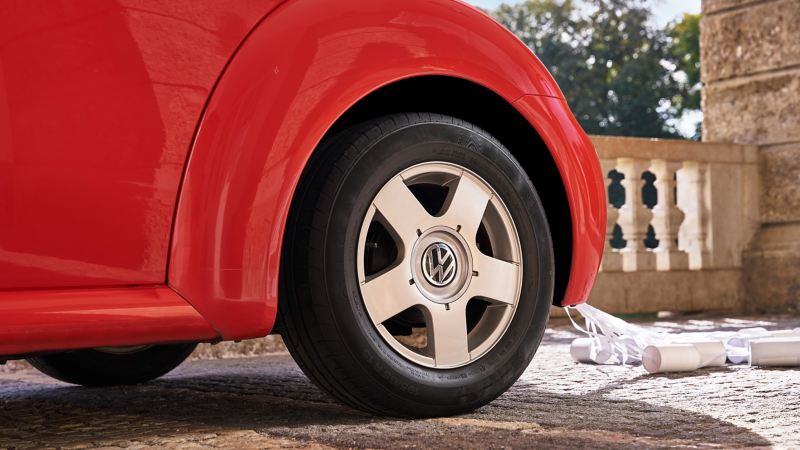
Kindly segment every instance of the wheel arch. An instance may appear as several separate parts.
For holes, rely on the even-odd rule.
[[[385,87],[418,77],[444,77],[455,83],[470,83],[474,91],[505,110],[516,110],[525,118],[524,130],[535,127],[562,175],[582,169],[580,160],[591,145],[571,115],[554,80],[527,47],[491,18],[467,5],[449,0],[343,0],[335,3],[322,0],[288,0],[266,17],[242,44],[226,68],[207,103],[186,165],[174,221],[167,283],[201,313],[226,340],[265,336],[273,327],[277,309],[282,239],[296,185],[312,152],[331,129],[351,117],[362,100]],[[598,220],[600,212],[574,213],[586,191],[597,191],[593,174],[562,178],[575,188],[566,187],[573,218]],[[588,259],[576,259],[573,252],[570,280],[575,279],[576,262],[594,267],[582,271],[580,287],[566,290],[573,302],[584,301],[600,256],[593,241]],[[521,152],[521,134],[498,131],[508,147]],[[492,130],[488,111],[478,124]],[[478,111],[482,105],[473,100],[469,110]]]
[[[552,236],[556,267],[554,291],[554,304],[560,304],[566,291],[572,264],[572,228],[569,202],[562,177],[550,151],[536,130],[514,106],[489,88],[462,78],[447,76],[428,75],[403,79],[382,87],[365,96],[340,116],[327,132],[323,141],[356,124],[390,114],[408,112],[423,112],[443,114],[465,120],[479,126],[501,142],[517,160],[529,176],[544,206]],[[299,181],[300,185],[308,181],[308,174],[314,161],[313,156]]]

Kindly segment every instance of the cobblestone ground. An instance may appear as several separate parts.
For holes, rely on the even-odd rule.
[[[738,447],[800,447],[800,369],[753,369],[743,366],[709,369],[682,375],[648,375],[640,368],[573,364],[568,353],[568,344],[575,335],[563,320],[554,320],[533,363],[515,386],[498,400],[471,414],[458,417],[428,420],[401,420],[368,416],[336,404],[307,380],[287,354],[220,360],[190,361],[165,378],[144,386],[97,389],[77,388],[54,382],[28,368],[0,373],[0,447],[112,447],[137,448],[159,446],[187,448],[212,447],[251,448],[287,447],[292,448],[452,448],[555,447],[559,448]],[[797,318],[744,319],[703,319],[656,323],[663,328],[699,330],[712,328],[733,329],[756,325],[776,329],[800,327]]]

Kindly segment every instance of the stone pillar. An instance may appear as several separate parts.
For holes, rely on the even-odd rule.
[[[703,81],[704,141],[754,144],[759,146],[759,217],[761,226],[743,256],[745,303],[751,310],[796,309],[800,304],[800,0],[702,0],[704,17],[701,27],[701,52]]]
[[[679,250],[677,243],[679,230],[685,218],[685,213],[677,206],[676,198],[676,172],[681,168],[681,163],[662,160],[652,160],[651,170],[656,177],[655,186],[657,190],[657,203],[653,210],[653,226],[656,237],[660,244],[654,251],[656,258],[656,267],[658,271],[686,270],[689,266],[687,253]]]
[[[656,268],[655,255],[645,248],[644,242],[653,214],[642,202],[642,175],[650,166],[650,160],[627,158],[618,158],[617,163],[617,170],[625,176],[621,182],[625,190],[625,204],[620,208],[618,221],[623,233],[623,239],[627,241],[627,245],[619,252],[622,256],[622,270],[628,272],[653,270]]]

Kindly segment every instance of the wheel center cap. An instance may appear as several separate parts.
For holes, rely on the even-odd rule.
[[[428,282],[434,286],[439,287],[443,287],[451,284],[456,277],[458,269],[458,261],[455,253],[451,247],[443,242],[435,242],[427,247],[424,251],[422,257],[422,269],[423,275]]]
[[[412,282],[427,299],[436,303],[446,304],[457,300],[467,290],[472,274],[472,260],[470,251],[467,243],[457,230],[442,226],[438,226],[429,229],[421,234],[412,248],[411,261]]]

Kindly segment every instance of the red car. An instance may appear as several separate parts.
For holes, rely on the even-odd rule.
[[[592,145],[573,117],[556,83],[525,45],[485,14],[457,0],[82,0],[8,0],[0,4],[0,359],[26,358],[43,372],[66,382],[89,386],[141,383],[160,376],[177,366],[199,342],[249,339],[280,332],[298,364],[314,382],[344,403],[374,413],[405,416],[436,416],[471,410],[492,400],[512,385],[530,362],[543,336],[550,306],[585,302],[598,270],[606,227],[604,181]]]

